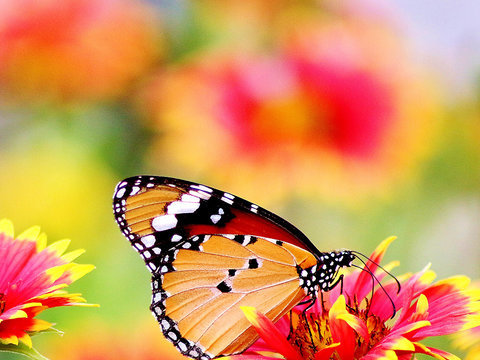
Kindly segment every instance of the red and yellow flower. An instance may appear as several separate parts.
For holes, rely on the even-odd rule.
[[[344,277],[343,294],[339,293],[338,287],[331,292],[324,294],[323,303],[319,299],[312,308],[303,312],[305,306],[297,306],[292,313],[292,317],[286,316],[275,324],[254,309],[249,307],[242,309],[249,320],[256,328],[261,338],[242,355],[230,357],[237,360],[283,358],[290,360],[312,359],[319,360],[348,360],[411,359],[413,355],[419,353],[428,355],[437,359],[450,360],[459,358],[445,351],[424,345],[421,341],[432,336],[448,335],[480,325],[480,291],[469,286],[469,279],[464,276],[458,276],[434,282],[435,274],[426,268],[418,273],[401,276],[401,289],[397,294],[398,288],[395,282],[386,282],[382,288],[377,288],[372,292],[372,277],[367,271],[356,270]],[[377,263],[381,260],[392,238],[383,241],[370,258]],[[367,265],[380,281],[386,274],[373,263],[368,261]],[[386,267],[390,268],[395,264],[391,264]]]
[[[4,219],[0,221],[0,344],[6,345],[10,344],[17,345],[22,343],[28,347],[32,346],[31,336],[37,332],[49,329],[53,324],[35,317],[48,308],[63,306],[93,306],[85,303],[85,300],[78,294],[71,294],[63,289],[93,269],[93,265],[71,263],[73,260],[83,253],[82,249],[64,253],[71,241],[67,240],[61,240],[47,246],[47,239],[45,234],[40,232],[39,227],[33,227],[14,238],[12,222]]]
[[[475,327],[454,335],[454,345],[462,350],[466,351],[467,354],[464,360],[475,360],[480,358],[480,326]],[[477,289],[480,284],[476,282]]]
[[[463,349],[468,349],[467,355],[464,360],[475,360],[480,358],[480,327],[476,327],[460,334],[457,338],[455,342]]]

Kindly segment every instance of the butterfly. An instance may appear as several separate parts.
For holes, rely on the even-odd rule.
[[[143,259],[152,275],[152,300],[150,309],[159,323],[164,335],[183,355],[200,360],[204,360],[241,353],[258,339],[258,335],[241,310],[240,306],[252,306],[275,322],[304,300],[312,305],[321,293],[332,289],[342,280],[338,269],[351,266],[357,255],[352,251],[347,250],[326,252],[319,251],[303,233],[284,219],[254,204],[228,193],[203,185],[173,178],[152,176],[134,176],[121,181],[115,189],[113,205],[115,219],[124,235]]]

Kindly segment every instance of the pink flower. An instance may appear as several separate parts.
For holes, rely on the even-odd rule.
[[[0,344],[6,345],[10,344],[17,345],[21,342],[29,347],[33,346],[30,336],[39,331],[49,329],[53,324],[35,317],[48,308],[63,306],[93,305],[83,304],[85,300],[78,294],[68,294],[64,288],[93,269],[94,265],[87,265],[72,263],[73,260],[83,253],[83,250],[77,250],[64,254],[70,240],[60,240],[46,247],[46,235],[40,232],[39,227],[32,227],[15,238],[13,232],[13,226],[11,222],[5,219],[0,221]]]

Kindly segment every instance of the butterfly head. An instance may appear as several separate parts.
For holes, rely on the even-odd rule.
[[[316,298],[319,291],[330,291],[339,283],[340,279],[338,275],[340,268],[352,266],[352,262],[357,258],[351,251],[344,250],[342,251],[334,251],[321,253],[317,260],[317,264],[308,268],[304,269],[299,268],[300,283],[307,295]]]
[[[357,258],[351,251],[347,250],[342,250],[340,251],[334,251],[327,253],[323,253],[320,257],[319,261],[319,265],[322,264],[317,271],[319,273],[318,276],[326,278],[324,279],[326,280],[322,283],[320,285],[322,291],[330,291],[338,284],[339,280],[337,275],[340,269],[344,267],[348,267],[352,266],[352,262]]]

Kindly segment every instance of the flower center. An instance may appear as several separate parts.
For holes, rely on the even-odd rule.
[[[328,142],[330,131],[329,127],[331,124],[330,116],[326,106],[323,107],[318,104],[314,104],[307,96],[301,96],[301,94],[291,94],[291,96],[277,99],[272,99],[263,103],[258,104],[256,111],[252,114],[251,123],[250,122],[252,136],[261,143],[268,143],[269,145],[294,143],[299,144],[319,146]]]
[[[334,338],[332,335],[328,311],[323,311],[322,313],[310,312],[306,314],[298,313],[291,313],[291,319],[292,327],[288,339],[292,346],[301,354],[304,359],[312,360],[315,359],[315,354],[335,343]],[[369,339],[364,339],[361,335],[354,331],[354,341],[351,342],[355,344],[354,355],[354,360],[360,359],[376,344],[389,333],[390,330],[384,321],[374,314],[364,309],[360,311],[356,305],[354,308],[347,307],[347,311],[361,320],[367,325],[369,335]],[[329,358],[331,360],[340,360],[339,356],[335,350]],[[342,346],[343,338],[338,346]]]

